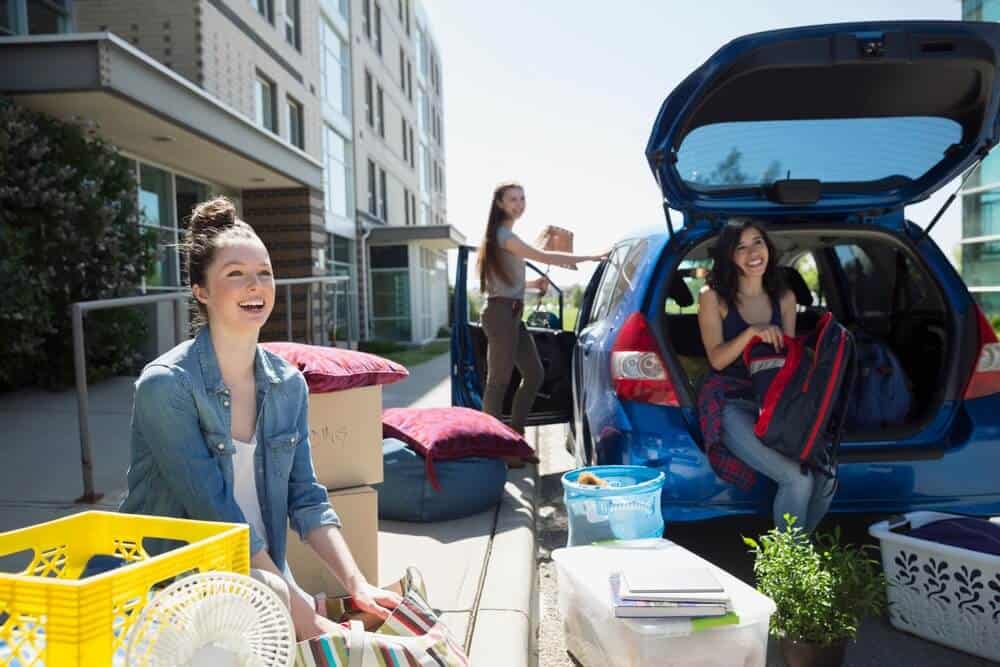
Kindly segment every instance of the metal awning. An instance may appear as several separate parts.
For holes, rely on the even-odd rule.
[[[451,225],[430,225],[426,226],[386,226],[372,227],[368,245],[395,245],[415,243],[433,250],[444,250],[453,249],[465,244],[466,239],[463,234]]]
[[[17,104],[69,122],[92,123],[100,136],[121,150],[234,189],[300,187],[323,189],[323,164],[264,129],[133,46],[110,33],[9,37],[0,40],[0,92],[12,98]]]

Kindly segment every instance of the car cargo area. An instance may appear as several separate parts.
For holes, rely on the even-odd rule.
[[[898,357],[913,398],[905,421],[872,429],[845,431],[844,441],[903,437],[920,429],[934,415],[945,396],[949,366],[946,359],[961,359],[950,311],[939,284],[918,253],[905,242],[887,232],[841,225],[830,229],[782,229],[775,225],[767,230],[778,251],[776,259],[786,286],[795,293],[797,304],[796,336],[812,332],[823,312],[829,311],[855,334],[883,343]],[[710,370],[697,322],[698,298],[712,264],[710,256],[711,240],[689,249],[670,275],[662,312],[663,338],[677,362],[675,372],[685,377],[677,383],[679,391],[686,385],[693,406],[696,401],[698,389]]]

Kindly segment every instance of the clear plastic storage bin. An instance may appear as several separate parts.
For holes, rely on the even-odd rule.
[[[644,466],[594,466],[569,471],[562,476],[564,499],[569,522],[568,546],[584,545],[606,540],[621,540],[662,537],[664,526],[661,510],[661,496],[665,479],[664,473]],[[578,478],[585,472],[589,472],[608,482],[607,488],[578,484]]]
[[[702,667],[766,667],[769,621],[776,608],[773,601],[731,575],[685,549],[666,540],[654,539],[565,548],[553,551],[553,559],[557,564],[559,608],[562,615],[567,649],[585,667],[697,666]],[[609,579],[612,573],[626,567],[671,568],[690,568],[700,566],[710,567],[731,598],[733,611],[740,619],[734,624],[702,629],[707,623],[684,618],[654,619],[622,619],[614,617]]]

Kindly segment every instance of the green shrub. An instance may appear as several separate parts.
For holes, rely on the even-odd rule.
[[[872,546],[841,545],[839,527],[832,534],[818,535],[811,542],[808,535],[795,524],[795,518],[786,514],[787,530],[773,529],[758,539],[743,538],[755,556],[754,569],[758,589],[774,601],[777,609],[771,620],[771,633],[777,637],[824,645],[855,637],[862,621],[867,615],[880,613],[885,607],[885,580],[878,560],[871,556]]]
[[[379,340],[360,341],[357,348],[361,351],[382,355],[402,351],[411,347],[393,341]]]
[[[133,164],[100,139],[88,137],[77,127],[22,108],[0,98],[0,331],[0,353],[6,362],[0,366],[0,390],[33,384],[54,388],[70,384],[73,378],[70,306],[74,302],[133,294],[152,262],[152,240],[139,227]],[[95,381],[113,374],[133,372],[140,359],[138,350],[146,335],[142,315],[133,308],[94,312],[86,318],[88,379]]]

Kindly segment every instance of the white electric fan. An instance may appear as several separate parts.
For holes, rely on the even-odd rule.
[[[251,577],[227,572],[207,572],[184,577],[157,594],[141,613],[130,633],[126,651],[126,664],[130,667],[289,667],[294,664],[296,643],[294,627],[289,613],[276,593]]]

